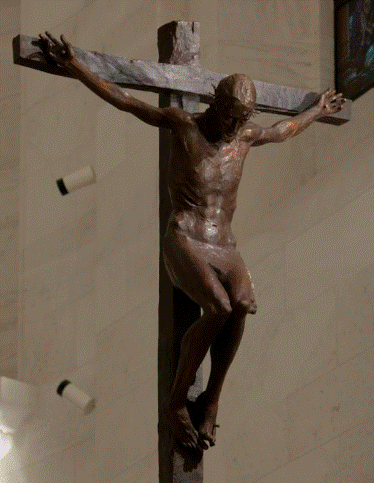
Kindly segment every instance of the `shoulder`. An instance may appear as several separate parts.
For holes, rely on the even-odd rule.
[[[260,138],[263,132],[263,128],[260,126],[252,122],[248,122],[244,127],[243,132],[243,137],[245,141],[250,142],[255,141]]]
[[[187,124],[194,125],[195,123],[194,115],[180,108],[176,107],[168,107],[163,109],[165,115],[172,123],[181,124]]]
[[[259,146],[263,144],[271,142],[275,142],[278,140],[276,135],[276,131],[273,126],[271,127],[263,127],[251,122],[249,122],[245,127],[243,134],[243,140],[249,143],[253,146]]]

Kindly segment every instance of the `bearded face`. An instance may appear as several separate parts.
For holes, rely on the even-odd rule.
[[[254,102],[248,102],[247,105],[243,105],[237,98],[226,96],[228,97],[217,97],[215,100],[214,105],[216,116],[217,126],[220,131],[222,139],[229,141],[236,135],[239,130],[250,118],[253,112],[254,106]]]

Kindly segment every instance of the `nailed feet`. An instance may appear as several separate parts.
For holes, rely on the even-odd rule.
[[[209,448],[207,441],[211,447],[215,445],[216,439],[216,428],[220,426],[216,422],[218,407],[218,403],[212,403],[207,397],[205,391],[198,396],[195,402],[187,401],[187,406],[176,406],[167,401],[164,406],[173,434],[182,445],[196,451],[201,451]]]
[[[218,408],[218,403],[210,400],[205,392],[202,392],[191,406],[191,418],[194,425],[198,430],[198,434],[203,441],[208,441],[211,447],[215,445],[216,439],[216,428],[220,426],[216,424]]]
[[[164,406],[173,433],[180,444],[192,450],[201,452],[205,449],[208,449],[208,445],[202,440],[193,425],[188,411],[186,406],[178,406],[174,405],[167,401]]]

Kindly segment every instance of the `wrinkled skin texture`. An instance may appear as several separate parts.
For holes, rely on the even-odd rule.
[[[218,96],[204,114],[191,114],[179,108],[160,108],[149,105],[129,95],[115,85],[101,79],[81,64],[75,56],[72,48],[62,35],[60,42],[47,32],[39,38],[44,53],[59,63],[99,96],[119,109],[129,112],[150,125],[172,129],[174,142],[168,175],[170,195],[173,207],[163,245],[164,260],[172,283],[183,291],[203,309],[203,314],[187,331],[183,337],[179,362],[173,386],[165,407],[173,433],[180,443],[196,451],[201,451],[215,444],[218,402],[225,376],[238,348],[243,333],[246,314],[256,314],[257,306],[250,275],[236,247],[236,242],[231,226],[244,161],[250,148],[270,142],[280,142],[299,134],[315,120],[340,110],[345,101],[341,95],[330,89],[321,94],[317,103],[308,110],[292,118],[281,121],[266,129],[251,122],[250,118],[254,111],[254,100],[242,104],[237,97]],[[194,379],[197,370],[209,349],[211,354],[211,373],[206,389],[192,406],[187,407],[187,392]],[[235,83],[241,75],[235,74]]]

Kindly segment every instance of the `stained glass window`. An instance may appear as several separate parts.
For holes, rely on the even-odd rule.
[[[335,0],[335,79],[336,89],[343,94],[346,98],[354,99],[358,97],[374,86],[374,0]]]

